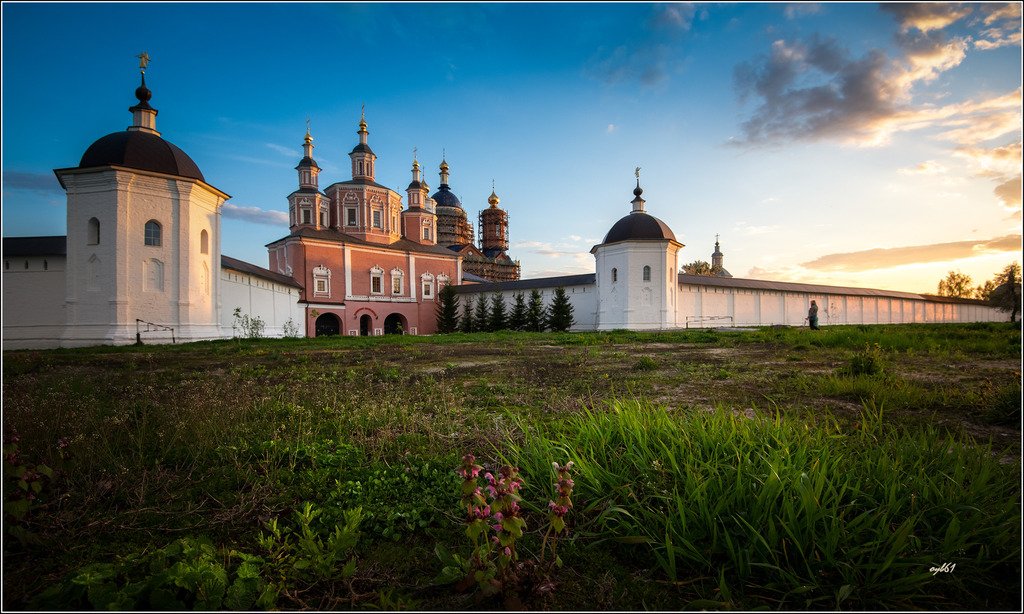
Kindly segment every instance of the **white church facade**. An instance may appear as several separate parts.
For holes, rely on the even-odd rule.
[[[129,129],[99,138],[86,150],[78,166],[54,170],[67,195],[67,236],[3,238],[3,349],[67,347],[196,341],[236,336],[237,314],[264,322],[264,336],[342,334],[428,334],[436,330],[435,301],[443,285],[455,284],[464,301],[500,292],[509,305],[515,293],[539,288],[548,303],[556,287],[565,287],[574,306],[575,330],[656,330],[694,327],[801,325],[812,299],[821,306],[821,324],[998,321],[1004,314],[979,301],[887,291],[739,279],[723,274],[711,277],[680,274],[681,245],[668,225],[646,212],[638,177],[631,212],[614,224],[602,243],[593,248],[596,273],[553,278],[490,282],[467,272],[462,265],[470,246],[465,240],[443,246],[439,209],[414,160],[405,209],[397,192],[375,183],[365,120],[360,122],[360,141],[352,152],[353,178],[320,192],[308,129],[298,173],[300,188],[290,196],[290,234],[268,245],[268,269],[221,254],[221,207],[231,196],[209,183],[193,160],[156,131],[156,115],[143,72]],[[492,191],[488,213],[502,223],[481,226],[493,230],[477,265],[501,268],[502,279],[517,279],[519,266],[507,256],[507,222]],[[310,194],[325,205],[316,211],[301,209]],[[722,256],[717,244],[713,259],[721,273]],[[446,187],[447,165],[442,163],[442,188]]]

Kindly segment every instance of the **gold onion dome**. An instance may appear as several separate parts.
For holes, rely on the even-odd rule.
[[[440,171],[448,171],[449,167],[447,163],[443,160],[439,167]]]
[[[495,207],[499,204],[500,200],[492,188],[492,193],[488,199],[488,203],[493,207]]]

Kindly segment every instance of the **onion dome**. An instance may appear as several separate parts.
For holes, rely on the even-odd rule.
[[[413,178],[407,188],[407,191],[415,189],[418,190],[424,188],[423,184],[420,180],[420,166],[417,160],[414,159],[412,171]]]
[[[78,168],[91,168],[113,165],[206,181],[195,162],[181,149],[162,138],[155,129],[155,118],[157,111],[148,104],[153,94],[146,86],[143,74],[141,85],[134,91],[139,104],[129,108],[133,115],[133,125],[124,131],[109,134],[93,142],[82,156]]]
[[[500,199],[492,188],[492,192],[488,199],[488,202],[492,208],[497,207],[500,202]]]
[[[448,164],[443,160],[439,168],[440,172],[440,184],[438,190],[430,197],[435,200],[438,207],[447,207],[462,208],[460,200],[450,189],[448,184],[449,168]]]
[[[359,129],[358,133],[360,138],[360,141],[350,153],[365,153],[372,154],[374,153],[367,143],[367,138],[368,134],[367,125],[365,118],[365,105],[364,107],[359,124]]]
[[[135,95],[139,102],[136,106],[140,108],[151,109],[150,105],[148,103],[152,96],[152,91],[147,88],[144,78],[144,74],[143,73],[141,84],[135,91]],[[134,107],[128,109],[134,111]]]

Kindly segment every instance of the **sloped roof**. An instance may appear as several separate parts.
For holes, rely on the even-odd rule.
[[[403,238],[389,244],[376,243],[368,241],[331,229],[318,229],[307,227],[301,227],[286,236],[267,244],[268,247],[291,238],[309,238],[357,245],[390,250],[425,253],[434,255],[452,257],[457,255],[445,247],[436,245],[425,245]]]
[[[289,276],[271,271],[267,269],[222,254],[221,259],[221,264],[222,268],[226,268],[252,275],[265,278],[278,283],[302,289],[302,285]]]
[[[955,302],[973,304],[988,304],[974,299],[958,299],[898,291],[789,282],[709,276],[691,275],[679,272],[678,280],[681,284],[777,291],[814,293],[823,294],[842,294],[856,296],[868,296],[917,300],[927,300],[935,302]]]
[[[491,282],[472,285],[463,290],[459,287],[455,288],[457,293],[476,292],[489,292],[511,290],[528,290],[538,288],[563,287],[594,284],[596,279],[595,273],[583,274],[500,282]]]
[[[30,237],[3,237],[2,242],[3,256],[39,256],[66,255],[67,236],[32,236]]]

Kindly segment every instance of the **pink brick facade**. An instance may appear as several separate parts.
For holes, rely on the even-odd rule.
[[[291,268],[293,278],[303,286],[303,300],[305,304],[308,336],[325,333],[329,318],[321,319],[327,313],[337,318],[337,334],[381,334],[394,331],[388,321],[401,323],[401,332],[408,334],[431,334],[437,331],[435,309],[438,292],[446,283],[457,283],[461,273],[459,259],[455,254],[447,255],[437,248],[430,252],[418,251],[406,241],[400,241],[412,250],[393,245],[374,246],[340,237],[334,240],[297,236],[292,236],[270,245],[269,268],[276,271]]]
[[[407,188],[408,208],[403,210],[401,195],[375,181],[375,155],[369,146],[366,119],[360,121],[359,142],[350,154],[353,179],[334,183],[321,192],[319,188],[319,167],[313,158],[313,138],[307,131],[303,146],[304,156],[297,167],[299,188],[289,196],[290,235],[268,245],[270,270],[289,275],[302,286],[307,336],[335,335],[426,334],[436,332],[436,301],[440,288],[450,283],[458,284],[461,279],[461,255],[437,244],[435,203],[428,195],[429,186],[421,178],[419,163],[413,162],[412,181]]]

